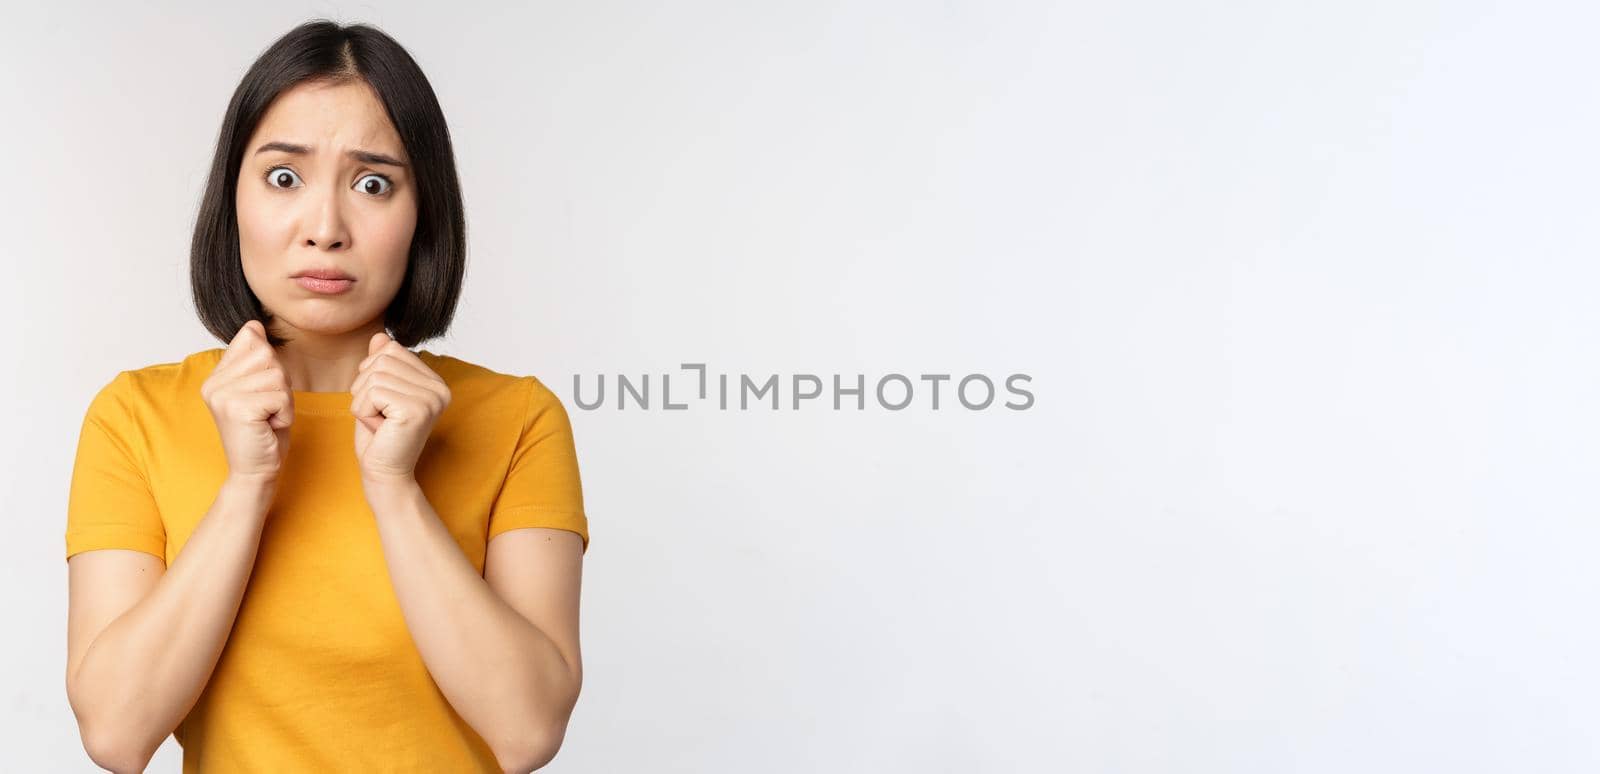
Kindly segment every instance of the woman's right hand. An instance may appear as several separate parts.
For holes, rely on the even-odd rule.
[[[230,479],[274,482],[288,451],[290,428],[293,418],[292,390],[276,351],[267,340],[264,326],[256,319],[243,325],[229,344],[214,370],[201,387],[201,394],[211,412],[223,445]]]

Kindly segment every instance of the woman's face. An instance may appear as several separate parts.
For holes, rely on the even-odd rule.
[[[405,150],[380,101],[364,81],[356,80],[336,85],[306,82],[285,91],[270,106],[247,145],[238,178],[236,201],[242,263],[246,281],[273,319],[273,332],[336,335],[364,328],[382,315],[403,282],[417,216],[416,191]],[[349,281],[330,281],[299,277],[307,271],[345,274]]]

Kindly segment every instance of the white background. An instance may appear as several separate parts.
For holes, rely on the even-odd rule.
[[[1600,768],[1596,360],[1597,13],[1588,4],[1465,2],[788,3],[294,4],[7,8],[0,66],[5,343],[3,496],[12,551],[3,566],[7,672],[0,721],[8,771],[92,771],[65,698],[65,504],[78,427],[92,394],[115,374],[222,344],[201,329],[188,296],[188,239],[224,107],[244,69],[273,39],[312,15],[375,23],[407,45],[440,96],[458,153],[471,242],[466,289],[452,335],[422,346],[549,383],[572,409],[592,534],[583,580],[584,692],[553,771],[792,772],[1568,772]],[[572,375],[667,374],[689,361],[729,374],[1031,373],[1033,409],[845,410],[821,400],[800,410],[577,411]],[[170,739],[149,770],[177,772],[182,752]]]

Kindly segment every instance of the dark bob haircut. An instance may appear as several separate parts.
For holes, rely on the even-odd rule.
[[[284,91],[303,82],[338,83],[363,80],[378,94],[412,164],[417,196],[417,222],[409,252],[405,279],[384,314],[384,324],[395,340],[408,348],[446,333],[459,298],[466,262],[465,219],[452,146],[443,112],[420,67],[397,41],[382,31],[363,24],[342,25],[322,18],[299,25],[272,44],[251,66],[235,90],[225,114],[194,229],[190,259],[192,293],[196,311],[206,329],[226,344],[252,318],[268,326],[271,317],[247,284],[242,265],[235,195],[240,167],[250,139],[269,106]],[[275,347],[286,341],[269,333],[268,339]]]

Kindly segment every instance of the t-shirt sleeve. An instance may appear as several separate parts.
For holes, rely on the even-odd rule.
[[[535,377],[525,376],[527,404],[505,480],[491,510],[488,533],[489,540],[508,530],[531,527],[559,528],[575,532],[581,537],[583,553],[587,551],[589,536],[573,434],[568,413],[558,397]]]
[[[82,423],[70,481],[65,538],[67,558],[84,551],[112,548],[137,550],[155,555],[165,561],[166,535],[138,450],[138,428],[130,408],[130,376],[124,370],[100,390],[91,401]]]

